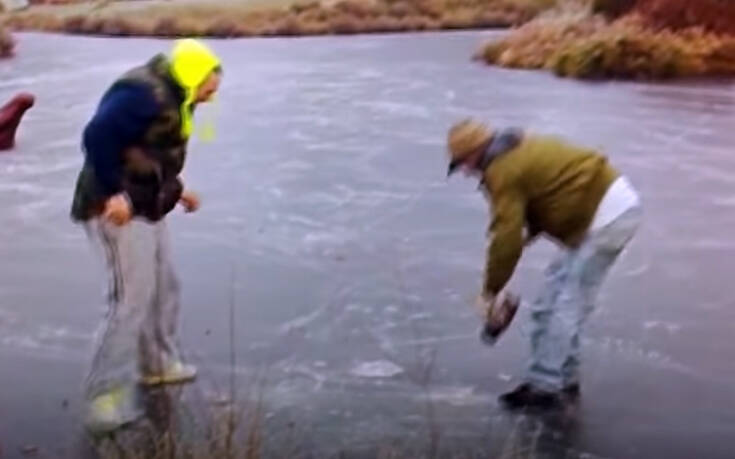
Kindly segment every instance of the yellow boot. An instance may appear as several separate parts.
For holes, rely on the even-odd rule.
[[[179,384],[189,382],[195,379],[197,375],[197,370],[195,366],[191,365],[186,365],[179,361],[172,364],[161,374],[154,374],[144,375],[141,380],[141,384],[148,386],[154,386],[164,384]]]
[[[132,407],[131,401],[134,396],[130,388],[119,387],[113,389],[94,398],[90,403],[88,407],[84,423],[86,428],[95,434],[99,434],[113,431],[129,423],[134,421],[137,416],[130,416],[125,410],[129,411]]]

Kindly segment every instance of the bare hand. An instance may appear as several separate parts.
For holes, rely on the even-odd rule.
[[[200,200],[196,193],[191,191],[185,190],[182,194],[179,201],[184,208],[187,213],[196,212],[200,207]]]
[[[510,293],[504,291],[492,297],[482,296],[478,302],[487,307],[484,320],[485,322],[481,334],[482,341],[492,346],[500,336],[510,325],[520,304],[520,298]]]
[[[483,320],[487,317],[488,313],[492,307],[494,301],[494,297],[489,297],[481,293],[477,298],[475,302],[475,306],[479,314]]]
[[[478,296],[475,305],[482,318],[488,321],[499,314],[503,314],[503,310],[506,309],[511,305],[519,306],[518,305],[521,299],[512,293],[505,291],[500,291],[497,295],[487,294],[482,294]]]
[[[109,221],[118,226],[123,226],[131,220],[132,216],[132,207],[126,196],[120,193],[113,196],[106,201],[105,204],[102,216],[105,220]]]

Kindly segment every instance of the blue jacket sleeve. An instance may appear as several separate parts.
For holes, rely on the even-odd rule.
[[[151,91],[143,86],[128,84],[114,87],[105,94],[95,114],[86,127],[83,134],[83,145],[86,155],[86,161],[92,166],[100,187],[100,192],[107,196],[113,195],[121,191],[121,183],[123,160],[121,152],[126,148],[139,142],[158,113],[160,109]]]

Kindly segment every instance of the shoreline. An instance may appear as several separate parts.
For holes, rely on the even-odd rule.
[[[39,31],[103,37],[124,37],[177,38],[186,36],[209,38],[285,37],[383,34],[411,32],[502,29],[514,27],[530,21],[554,4],[555,0],[374,0],[348,0],[329,3],[316,1],[287,3],[277,6],[262,7],[246,1],[233,1],[220,4],[211,4],[203,2],[139,5],[114,4],[98,8],[85,3],[68,6],[35,6],[23,11],[0,16],[0,23],[15,31]]]

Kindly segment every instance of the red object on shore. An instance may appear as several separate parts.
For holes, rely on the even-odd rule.
[[[18,126],[25,112],[34,105],[35,97],[28,93],[19,93],[9,102],[0,109],[0,150],[5,150],[13,148],[15,144],[15,137]]]

